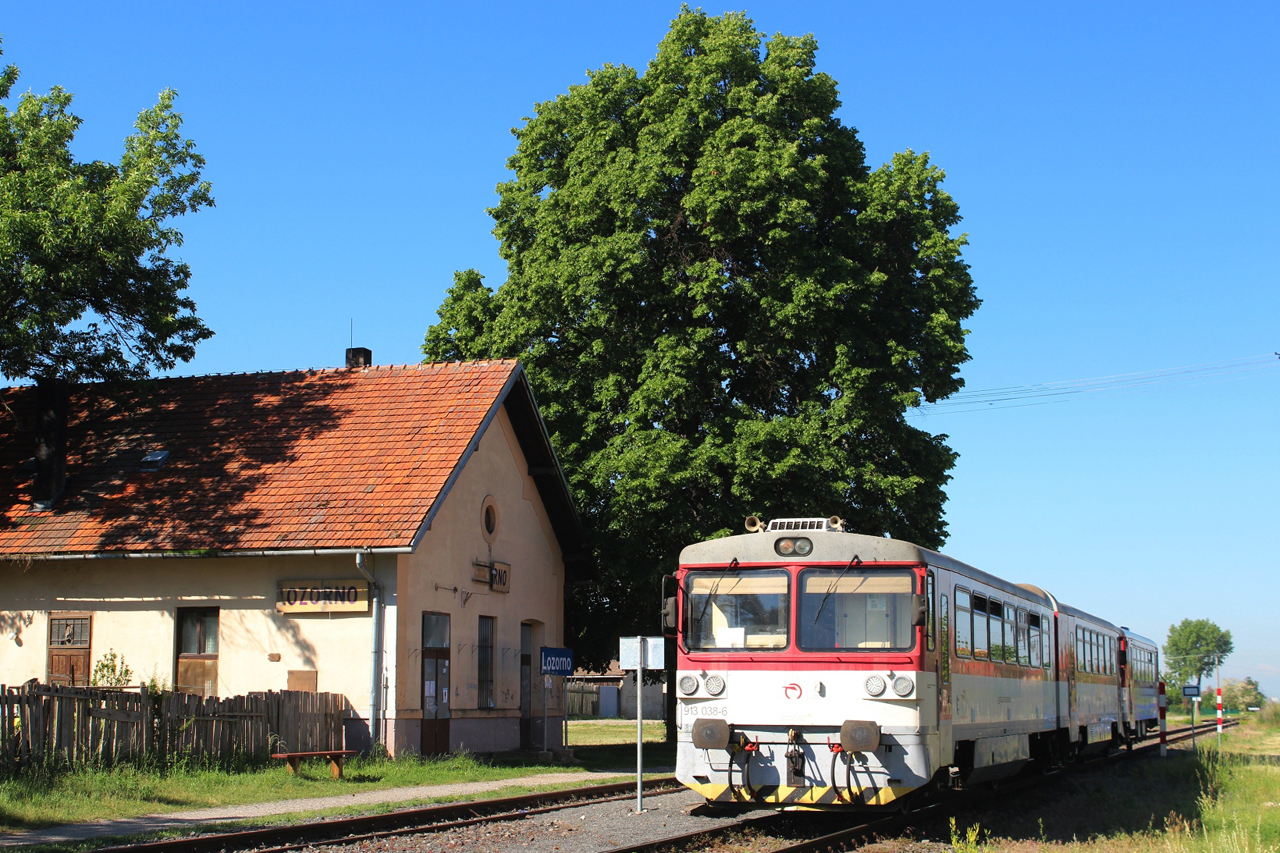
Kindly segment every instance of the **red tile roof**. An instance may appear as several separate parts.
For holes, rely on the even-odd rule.
[[[32,509],[32,474],[21,467],[34,453],[34,387],[0,390],[0,515],[0,554],[37,556],[115,552],[222,551],[410,546],[469,445],[520,369],[515,360],[360,369],[208,376],[154,380],[113,396],[101,385],[72,386],[67,445],[67,489],[51,511]],[[148,451],[169,451],[169,458],[157,472],[139,472],[139,462]]]

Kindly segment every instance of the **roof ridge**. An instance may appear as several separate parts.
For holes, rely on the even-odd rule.
[[[460,368],[470,366],[514,365],[520,362],[518,358],[499,358],[493,359],[459,360],[452,361],[378,364],[361,367],[332,366],[273,370],[220,372],[146,377],[138,382],[160,382],[228,377],[243,377],[333,374],[349,372],[363,372],[405,370],[421,370],[427,368]],[[82,387],[94,387],[108,384],[101,380],[72,383]],[[0,392],[33,387],[32,385],[12,385],[0,387]]]

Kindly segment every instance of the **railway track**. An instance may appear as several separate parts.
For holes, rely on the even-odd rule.
[[[503,798],[400,810],[384,814],[317,821],[287,826],[208,834],[143,843],[127,842],[118,846],[99,848],[97,853],[215,853],[222,851],[252,850],[256,853],[281,853],[309,848],[353,843],[416,833],[438,833],[482,823],[516,820],[574,807],[635,797],[635,782],[626,782]],[[683,791],[673,776],[644,781],[646,797]]]
[[[326,846],[348,845],[415,834],[438,834],[477,825],[513,821],[587,805],[634,798],[634,782],[628,782],[505,798],[401,810],[385,814],[311,822],[287,826],[202,835],[99,849],[101,853],[213,853],[248,850],[258,853],[279,853]],[[810,853],[846,850],[872,838],[897,834],[927,816],[931,820],[958,813],[992,795],[988,789],[954,792],[941,800],[904,813],[876,816],[840,830],[776,848],[772,853]],[[747,826],[768,834],[800,819],[794,812],[755,812],[748,813],[730,824],[612,848],[601,853],[661,853],[710,845]],[[1057,772],[1002,782],[1001,798],[1051,782]],[[683,791],[671,776],[645,782],[647,797]],[[1154,740],[1113,755],[1106,760],[1120,760],[1133,756],[1155,754],[1160,745]],[[1169,744],[1191,739],[1191,726],[1168,732]],[[1087,770],[1102,763],[1097,760],[1067,767],[1063,772]],[[1214,731],[1214,722],[1195,727],[1198,733]]]
[[[838,853],[874,838],[900,833],[929,813],[930,819],[947,817],[960,812],[992,796],[993,789],[954,792],[943,801],[934,802],[900,813],[873,818],[834,832],[773,849],[770,853]],[[1133,757],[1158,755],[1159,740],[1151,740],[1126,751],[1116,752],[1104,758],[1069,766],[1060,771],[1001,782],[999,790],[1002,798],[1047,784],[1062,772],[1085,772],[1105,762],[1123,760]],[[742,830],[743,823],[732,826],[686,833],[644,843],[614,848],[600,853],[665,853],[672,850],[688,850],[712,844],[732,832]],[[793,818],[793,813],[782,812],[748,819],[752,827],[768,832],[771,826]],[[1167,732],[1166,742],[1175,743],[1192,739],[1192,727],[1188,726]],[[1216,728],[1216,720],[1195,726],[1196,734],[1213,732]],[[1227,721],[1223,726],[1235,726],[1238,721]]]

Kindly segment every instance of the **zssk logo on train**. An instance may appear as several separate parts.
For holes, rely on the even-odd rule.
[[[785,699],[799,699],[802,695],[802,688],[797,683],[791,683],[783,687]]]

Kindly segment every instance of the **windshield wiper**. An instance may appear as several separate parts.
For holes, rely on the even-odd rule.
[[[719,586],[725,577],[722,573],[716,580],[708,594],[707,598],[698,616],[696,623],[701,624],[706,612],[717,592]],[[726,571],[731,571],[737,568],[739,561],[735,556],[731,561]]]
[[[861,565],[861,561],[859,555],[855,554],[850,561],[836,578],[824,596],[814,617],[813,622],[815,624],[820,616],[825,605],[838,586],[839,582],[855,564]]]

